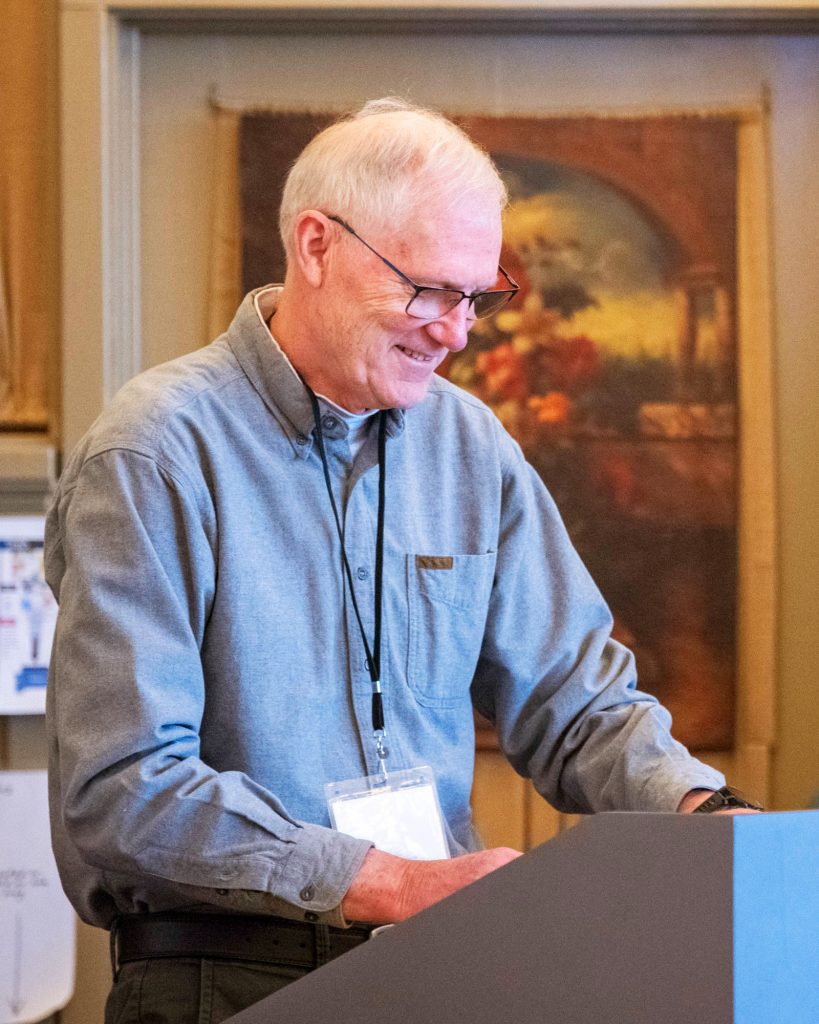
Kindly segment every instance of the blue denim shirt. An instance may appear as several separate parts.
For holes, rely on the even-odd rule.
[[[330,829],[323,784],[374,772],[370,675],[342,575],[340,549],[314,439],[311,408],[305,390],[258,315],[250,295],[226,334],[204,349],[144,373],[126,385],[76,448],[65,470],[46,526],[47,577],[61,605],[48,688],[52,823],[55,850],[66,890],[83,918],[106,927],[117,912],[192,907],[258,912],[343,923],[339,905],[370,845]],[[469,803],[474,756],[473,705],[494,722],[505,757],[556,807],[576,813],[610,809],[672,810],[690,787],[720,787],[723,776],[695,760],[669,736],[669,715],[653,698],[636,691],[633,655],[610,638],[611,614],[575,552],[545,487],[490,411],[477,399],[436,377],[424,403],[388,416],[382,675],[391,767],[433,766],[454,853],[476,848]],[[377,428],[352,459],[343,420],[326,413],[323,432],[365,629],[372,635],[377,492]],[[258,301],[271,306],[276,292],[265,292]]]

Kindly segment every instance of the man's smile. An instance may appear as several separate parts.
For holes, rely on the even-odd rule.
[[[399,345],[397,347],[404,355],[413,360],[421,363],[432,362],[433,360],[433,356]]]

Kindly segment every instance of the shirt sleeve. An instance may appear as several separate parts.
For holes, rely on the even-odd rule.
[[[225,909],[260,912],[343,925],[340,903],[372,844],[291,817],[277,797],[240,771],[215,771],[200,757],[200,730],[207,692],[200,654],[216,585],[216,534],[212,511],[179,471],[137,451],[104,451],[86,460],[72,488],[60,497],[48,518],[46,548],[47,575],[60,607],[49,680],[51,731],[59,748],[57,779],[64,830],[80,859],[106,873],[162,879],[162,890],[177,893],[180,902],[203,902]]]
[[[611,637],[612,619],[609,609],[571,543],[553,500],[517,445],[504,432],[499,442],[503,456],[503,499],[496,571],[485,639],[472,690],[474,706],[495,724],[501,748],[517,772],[530,779],[541,794],[561,812],[582,813],[610,810],[675,811],[685,793],[697,787],[716,789],[725,784],[723,775],[691,756],[670,734],[671,716],[652,696],[638,690],[633,654]]]

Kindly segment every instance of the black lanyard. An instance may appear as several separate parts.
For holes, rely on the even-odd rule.
[[[385,745],[385,730],[380,671],[384,530],[386,470],[386,435],[387,411],[383,409],[379,414],[378,453],[379,481],[379,491],[375,561],[374,600],[374,634],[372,651],[368,642],[360,613],[345,545],[341,521],[333,492],[325,448],[318,399],[308,386],[315,422],[316,438],[323,469],[325,482],[333,513],[341,546],[342,560],[353,608],[364,648],[372,684],[372,722],[377,754],[382,772],[386,772],[385,761],[389,753]]]

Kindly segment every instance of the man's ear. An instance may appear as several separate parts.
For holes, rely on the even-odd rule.
[[[312,287],[321,287],[327,268],[329,252],[334,235],[334,225],[320,211],[306,210],[299,214],[294,223],[294,236],[293,257],[305,279]]]

